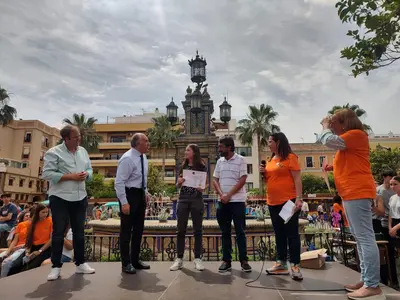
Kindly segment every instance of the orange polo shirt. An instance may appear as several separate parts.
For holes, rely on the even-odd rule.
[[[26,221],[18,224],[15,230],[15,234],[18,234],[18,241],[16,245],[16,247],[24,245],[26,242],[26,240],[28,232],[31,222],[30,221]]]
[[[265,169],[266,171],[267,197],[267,204],[272,206],[276,205],[280,205],[285,203],[291,199],[296,198],[296,192],[294,180],[291,171],[300,171],[300,166],[298,161],[298,157],[291,152],[286,160],[277,159],[273,158],[267,164]]]
[[[35,229],[33,235],[33,245],[38,246],[36,245],[41,245],[45,244],[51,239],[52,229],[52,219],[51,217],[47,217],[47,218],[43,220],[36,223]]]
[[[371,171],[369,151],[369,143],[367,134],[363,131],[359,130],[350,130],[340,136],[344,141],[347,149],[337,151],[334,161],[333,168],[335,183],[338,192],[344,201],[362,199],[375,199],[376,193],[375,181]]]

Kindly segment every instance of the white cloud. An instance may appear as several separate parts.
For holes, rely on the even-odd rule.
[[[219,113],[218,107],[228,93],[234,117],[239,118],[246,116],[248,105],[270,104],[279,114],[278,123],[292,141],[314,141],[313,133],[320,130],[319,121],[332,106],[349,102],[358,104],[368,112],[365,121],[377,132],[396,131],[397,116],[393,106],[398,97],[399,65],[372,72],[370,76],[351,77],[349,63],[340,58],[340,49],[352,42],[345,35],[348,28],[338,19],[334,0],[295,0],[291,1],[273,0],[169,1],[155,0],[47,1],[40,1],[40,10],[36,1],[23,0],[11,3],[4,1],[0,3],[2,14],[0,21],[0,84],[12,93],[12,102],[21,118],[37,118],[51,125],[59,126],[62,119],[78,111],[102,120],[124,114],[139,114],[143,110],[164,109],[172,96],[178,104],[183,100],[187,86],[191,85],[187,60],[194,56],[197,49],[207,58],[208,90],[214,101],[215,116]]]

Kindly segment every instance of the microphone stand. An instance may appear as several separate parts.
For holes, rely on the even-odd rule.
[[[345,243],[344,245],[345,238],[344,227],[345,229],[344,222],[343,213],[341,209],[339,212],[341,218],[339,222],[340,226],[340,237],[342,246],[343,258],[344,263],[346,267],[348,266],[347,255],[346,251],[345,250]]]

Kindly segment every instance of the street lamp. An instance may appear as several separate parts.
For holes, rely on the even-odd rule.
[[[220,107],[220,117],[221,121],[228,125],[228,136],[230,135],[229,128],[229,122],[231,119],[231,107],[232,107],[227,101],[225,96],[224,101],[219,107]]]
[[[192,94],[190,97],[191,107],[191,111],[196,114],[200,113],[202,110],[202,96],[200,90],[196,88],[196,89]]]
[[[196,51],[196,55],[195,59],[188,60],[189,64],[191,68],[191,78],[192,82],[194,82],[198,84],[202,82],[206,81],[206,67],[207,63],[205,58],[199,56],[198,51]]]
[[[171,101],[167,107],[166,105],[167,111],[167,116],[170,123],[173,124],[178,120],[178,107],[174,102],[172,96]]]

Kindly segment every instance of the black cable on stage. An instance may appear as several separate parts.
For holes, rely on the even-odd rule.
[[[265,255],[263,260],[261,269],[259,274],[256,279],[246,282],[245,285],[246,287],[253,288],[271,290],[287,291],[298,292],[328,292],[347,291],[343,288],[331,289],[298,289],[282,288],[274,286],[268,286],[250,285],[253,283],[259,280],[263,272],[265,263],[266,255]],[[267,228],[265,220],[265,216],[263,220],[264,224],[264,234],[265,242],[267,239]],[[281,275],[269,275],[272,276],[283,276]],[[341,234],[343,235],[343,231]]]

